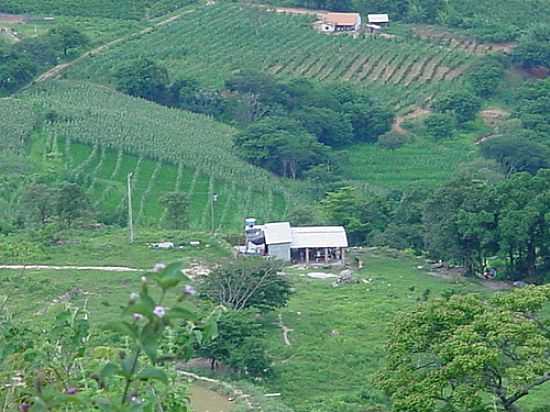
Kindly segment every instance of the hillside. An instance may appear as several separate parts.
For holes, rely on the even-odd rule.
[[[172,24],[147,35],[118,45],[101,55],[89,59],[68,70],[68,77],[110,83],[116,70],[129,61],[146,56],[167,67],[172,78],[196,78],[207,86],[218,87],[236,70],[249,69],[265,70],[281,78],[303,77],[327,82],[348,81],[377,94],[398,108],[409,106],[459,82],[460,76],[477,57],[464,51],[455,44],[435,44],[412,36],[352,38],[348,36],[324,36],[313,30],[310,17],[274,13],[258,8],[220,2],[209,6],[197,6],[195,10]]]
[[[94,204],[107,215],[109,220],[118,221],[125,213],[126,174],[133,171],[135,189],[133,201],[138,224],[160,224],[165,211],[158,205],[161,194],[171,191],[185,191],[190,197],[192,209],[191,224],[194,228],[210,229],[213,223],[216,228],[233,230],[240,227],[245,216],[253,215],[259,217],[282,216],[288,205],[287,186],[266,172],[237,159],[232,153],[231,140],[234,129],[200,115],[165,108],[146,101],[125,96],[104,87],[81,83],[59,81],[29,90],[21,100],[5,99],[1,101],[19,108],[17,117],[6,118],[9,133],[4,144],[28,151],[29,134],[32,130],[32,106],[36,110],[41,107],[42,117],[47,118],[40,129],[35,129],[30,150],[33,162],[43,170],[54,167],[82,183]],[[212,218],[210,201],[214,193],[219,195]]]

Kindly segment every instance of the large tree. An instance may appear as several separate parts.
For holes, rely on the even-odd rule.
[[[387,345],[387,364],[378,377],[378,384],[391,397],[394,412],[487,412],[499,409],[509,412],[521,412],[518,402],[528,397],[532,391],[550,380],[550,324],[542,312],[550,305],[550,286],[519,289],[511,293],[502,293],[487,299],[477,295],[453,296],[448,300],[438,299],[422,305],[415,310],[397,317]]]
[[[185,193],[179,192],[170,192],[163,195],[160,200],[160,204],[166,209],[167,225],[175,229],[182,229],[187,226],[189,217],[188,215],[189,209],[189,198]]]
[[[281,262],[273,260],[267,260],[263,258],[246,257],[231,260],[226,262],[213,271],[202,283],[200,288],[203,294],[211,300],[237,311],[249,308],[257,308],[261,310],[269,310],[286,305],[290,292],[290,284],[287,277],[281,274]]]
[[[69,26],[62,26],[50,30],[48,34],[54,45],[60,48],[63,52],[64,56],[67,56],[70,50],[80,48],[88,45],[90,41],[89,38],[77,29],[73,27]]]
[[[115,74],[117,89],[130,95],[161,103],[165,101],[167,92],[167,88],[169,81],[169,77],[167,69],[151,60],[146,58],[130,62],[118,70]]]
[[[236,136],[234,140],[234,144],[237,155],[253,164],[260,166],[282,176],[294,178],[301,176],[308,168],[316,164],[324,163],[328,157],[328,148],[317,141],[314,136],[307,132],[300,123],[294,120],[283,118],[266,118],[251,125]]]

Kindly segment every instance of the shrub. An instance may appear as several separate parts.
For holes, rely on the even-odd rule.
[[[437,140],[448,138],[452,136],[456,128],[456,120],[454,115],[447,113],[434,113],[425,119],[425,124],[427,132],[430,136]]]
[[[396,133],[389,132],[382,135],[378,138],[378,145],[386,149],[394,150],[400,147],[406,143],[407,139],[405,135],[400,134]]]

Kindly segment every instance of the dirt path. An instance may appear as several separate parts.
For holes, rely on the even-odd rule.
[[[290,346],[292,346],[288,336],[288,333],[293,331],[293,329],[291,329],[284,325],[283,321],[282,316],[280,313],[278,316],[278,324],[281,329],[283,333],[283,338],[285,345]]]
[[[69,62],[60,64],[39,75],[31,84],[39,82],[43,82],[57,77],[61,74],[68,68],[78,63],[87,58],[101,53],[113,46],[127,41],[151,32],[160,27],[170,24],[184,16],[195,11],[195,9],[191,9],[175,15],[165,18],[151,26],[134,33],[118,38],[86,52],[77,58]]]
[[[0,265],[0,269],[9,270],[69,270],[88,271],[92,270],[95,271],[118,272],[144,272],[145,270],[134,268],[114,266],[64,266],[42,265],[26,265],[23,264],[19,265]]]
[[[403,128],[402,124],[406,121],[412,120],[426,116],[432,112],[427,109],[420,107],[416,107],[413,111],[401,116],[396,116],[392,128],[392,132],[399,134],[406,134],[409,132]]]
[[[479,138],[475,143],[477,145],[481,144],[487,141],[491,140],[500,136],[498,130],[500,124],[510,117],[510,112],[498,107],[493,107],[487,109],[480,112],[480,115],[486,125],[493,128],[493,132],[484,135]]]

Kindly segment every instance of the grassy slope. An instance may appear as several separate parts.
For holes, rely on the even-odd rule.
[[[454,282],[429,275],[416,267],[423,264],[422,260],[377,251],[369,251],[365,257],[366,268],[358,274],[363,279],[373,279],[368,283],[332,288],[330,281],[311,280],[303,276],[305,272],[293,268],[289,272],[296,291],[286,308],[280,312],[285,325],[294,330],[289,335],[292,346],[285,346],[279,328],[275,326],[277,313],[267,317],[269,352],[275,361],[276,377],[267,384],[269,391],[282,392],[284,401],[298,412],[327,411],[327,402],[331,402],[332,408],[340,402],[351,404],[362,396],[374,401],[380,397],[370,383],[371,375],[383,364],[384,344],[391,321],[398,312],[411,310],[427,289],[431,290],[430,297],[435,297],[448,290],[490,293],[475,282]],[[91,311],[91,320],[96,325],[111,319],[118,311],[119,303],[125,302],[129,293],[139,286],[140,273],[120,273],[61,271],[29,271],[23,272],[17,271],[0,271],[0,286],[10,292],[9,306],[20,319],[39,321],[35,313],[44,311],[53,305],[53,300],[71,296],[70,303],[81,304],[86,300]],[[195,260],[212,263],[229,253],[220,240],[203,235],[168,232],[138,232],[137,242],[130,247],[126,242],[125,231],[109,231],[84,234],[76,233],[68,237],[79,242],[48,249],[43,258],[35,258],[32,263],[87,265],[123,265],[146,268],[160,261],[170,262],[176,259]],[[187,247],[182,251],[155,251],[147,248],[146,242],[168,239],[186,243],[190,240],[201,239],[203,244],[199,248]],[[536,392],[525,406],[542,406],[550,393],[548,384]],[[364,409],[351,407],[345,411],[356,412]]]
[[[52,123],[45,123],[40,133],[35,133],[31,150],[32,160],[44,171],[53,168],[79,179],[95,204],[112,216],[123,216],[127,173],[134,172],[134,211],[138,224],[153,224],[162,222],[165,212],[159,205],[159,199],[163,193],[176,190],[188,193],[191,198],[191,227],[204,229],[212,227],[209,199],[214,192],[220,195],[214,211],[214,227],[232,231],[240,228],[245,217],[253,215],[266,220],[280,219],[285,215],[289,200],[287,184],[265,172],[237,159],[232,153],[231,137],[233,129],[205,117],[177,110],[172,110],[138,99],[131,98],[104,87],[71,82],[51,82],[46,85],[31,89],[20,99],[3,99],[0,103],[11,109],[1,112],[8,127],[3,142],[4,147],[16,145],[20,150],[25,146],[22,136],[28,141],[37,110],[57,116],[58,120]]]
[[[355,179],[363,180],[378,188],[402,190],[412,186],[435,187],[453,177],[460,165],[480,157],[477,148],[473,143],[476,139],[476,133],[463,133],[450,139],[438,142],[424,135],[408,136],[413,140],[398,149],[392,150],[384,149],[375,145],[359,145],[353,146],[345,151],[349,160],[344,169]]]

